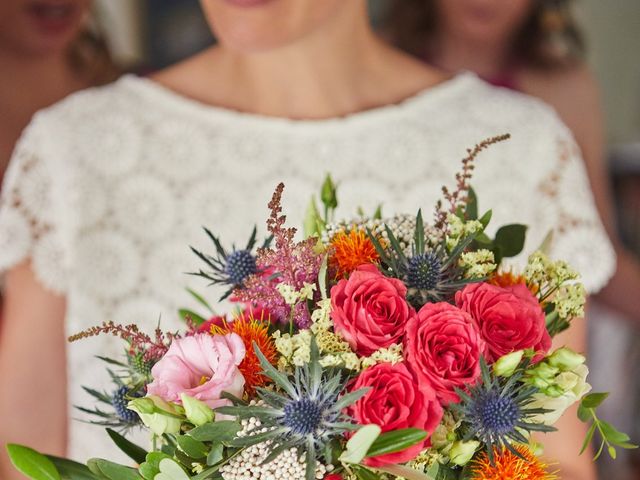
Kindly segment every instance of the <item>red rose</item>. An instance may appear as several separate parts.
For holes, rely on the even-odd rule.
[[[524,284],[518,284],[507,287],[501,287],[483,283],[469,284],[464,290],[456,292],[456,305],[467,312],[479,323],[481,334],[487,344],[487,358],[491,363],[504,355],[521,349],[533,349],[539,353],[539,357],[548,352],[551,347],[551,339],[546,329],[545,315],[537,299]]]
[[[443,405],[459,401],[455,388],[465,389],[465,385],[474,383],[480,374],[480,359],[485,349],[485,343],[481,336],[477,324],[469,314],[445,302],[424,305],[417,315],[408,322],[404,345],[404,356],[409,367],[417,377],[420,384],[426,383],[434,389],[438,398]]]
[[[407,290],[404,284],[399,280],[385,277],[374,265],[363,265],[353,272],[348,279],[343,279],[331,289],[332,317],[334,323],[335,331],[342,335],[345,339],[358,354],[367,356],[379,349],[399,342],[403,335],[408,319],[414,316],[415,312],[405,299]]]
[[[353,390],[366,387],[372,388],[368,393],[349,408],[350,415],[361,425],[370,424],[375,424],[381,427],[382,432],[412,427],[422,429],[431,434],[435,429],[441,420],[443,412],[433,390],[426,385],[419,387],[414,376],[402,362],[394,365],[387,363],[381,363],[366,369],[359,374],[353,385]],[[426,440],[402,451],[369,458],[365,462],[371,466],[378,466],[392,463],[403,463],[415,458],[422,450],[430,445],[430,439]]]

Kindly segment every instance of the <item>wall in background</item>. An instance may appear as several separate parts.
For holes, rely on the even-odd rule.
[[[582,24],[585,28],[588,44],[590,62],[602,86],[609,140],[613,143],[630,142],[640,142],[640,0],[578,0],[578,6]]]

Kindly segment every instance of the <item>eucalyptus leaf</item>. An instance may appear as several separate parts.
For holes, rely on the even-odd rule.
[[[189,477],[182,467],[178,463],[171,459],[164,459],[160,461],[159,467],[160,471],[155,477],[154,480],[189,480]]]
[[[190,457],[194,459],[199,459],[204,458],[208,455],[208,450],[206,446],[203,442],[197,440],[190,436],[186,435],[182,435],[177,437],[177,442],[180,449]]]
[[[138,480],[143,479],[135,469],[128,467],[103,459],[92,459],[96,468],[98,469],[101,474],[111,480]]]
[[[210,450],[207,456],[207,465],[214,465],[220,462],[223,458],[224,447],[222,443],[217,443],[212,445]]]
[[[199,441],[213,441],[224,442],[233,440],[242,427],[238,422],[225,420],[223,421],[218,421],[206,424],[189,431],[188,435]]]

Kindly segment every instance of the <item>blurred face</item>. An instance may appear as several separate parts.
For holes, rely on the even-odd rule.
[[[462,38],[479,42],[509,41],[527,20],[534,6],[535,0],[436,0],[439,18],[446,32],[451,33]]]
[[[227,48],[248,53],[264,51],[286,46],[309,36],[335,21],[348,18],[350,13],[358,15],[360,10],[364,11],[362,0],[200,0],[208,22],[219,41]]]
[[[75,38],[87,15],[90,5],[90,0],[0,0],[0,48],[4,49],[8,48],[24,55],[47,55],[59,53],[67,48],[70,42]]]

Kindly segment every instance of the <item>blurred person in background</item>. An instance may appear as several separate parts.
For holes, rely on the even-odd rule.
[[[636,326],[640,325],[640,261],[621,244],[615,223],[613,199],[610,189],[610,177],[606,160],[603,122],[598,85],[583,59],[584,51],[583,37],[571,14],[571,0],[396,0],[387,17],[385,32],[396,46],[447,72],[472,71],[494,85],[519,91],[540,98],[552,106],[572,131],[581,150],[597,205],[617,254],[617,270],[610,282],[596,296],[602,302],[627,316]]]
[[[89,24],[91,0],[1,0],[0,5],[0,71],[4,73],[0,77],[0,184],[12,153],[15,143],[35,112],[56,102],[75,91],[92,86],[107,83],[115,78],[116,70],[111,62],[106,45]]]
[[[187,247],[209,248],[200,225],[211,225],[230,243],[247,241],[237,226],[259,222],[275,185],[281,180],[288,186],[282,203],[292,226],[302,220],[301,198],[316,190],[328,170],[341,183],[341,215],[353,215],[358,206],[373,211],[383,198],[385,210],[396,213],[436,204],[443,184],[451,184],[467,147],[506,131],[514,138],[490,150],[475,173],[474,185],[483,205],[493,207],[493,224],[497,226],[517,218],[530,226],[526,250],[536,249],[550,229],[558,230],[554,248],[582,271],[588,291],[596,291],[607,282],[616,260],[595,207],[580,155],[568,130],[549,107],[521,94],[495,89],[471,74],[450,76],[380,42],[370,27],[365,0],[202,0],[201,5],[219,44],[147,78],[127,76],[109,86],[79,93],[37,114],[25,131],[12,158],[0,205],[0,271],[6,272],[5,328],[0,336],[0,411],[9,413],[0,426],[0,443],[11,441],[82,460],[94,456],[118,457],[115,448],[99,428],[72,420],[80,414],[68,405],[90,405],[91,399],[81,387],[116,390],[93,360],[95,354],[118,356],[122,346],[116,339],[103,336],[65,347],[65,336],[111,319],[152,331],[160,313],[165,330],[180,328],[177,308],[192,306],[184,284],[196,290],[204,288],[180,272],[198,270],[199,264]],[[570,413],[558,425],[562,430],[544,438],[550,456],[562,460],[563,479],[592,480],[595,474],[588,455],[577,455],[585,427]],[[578,322],[571,331],[571,346],[584,351],[584,326]],[[4,479],[14,479],[2,456]],[[590,245],[588,262],[581,254],[585,242]],[[555,192],[540,190],[553,182]],[[570,232],[559,227],[570,222]]]

